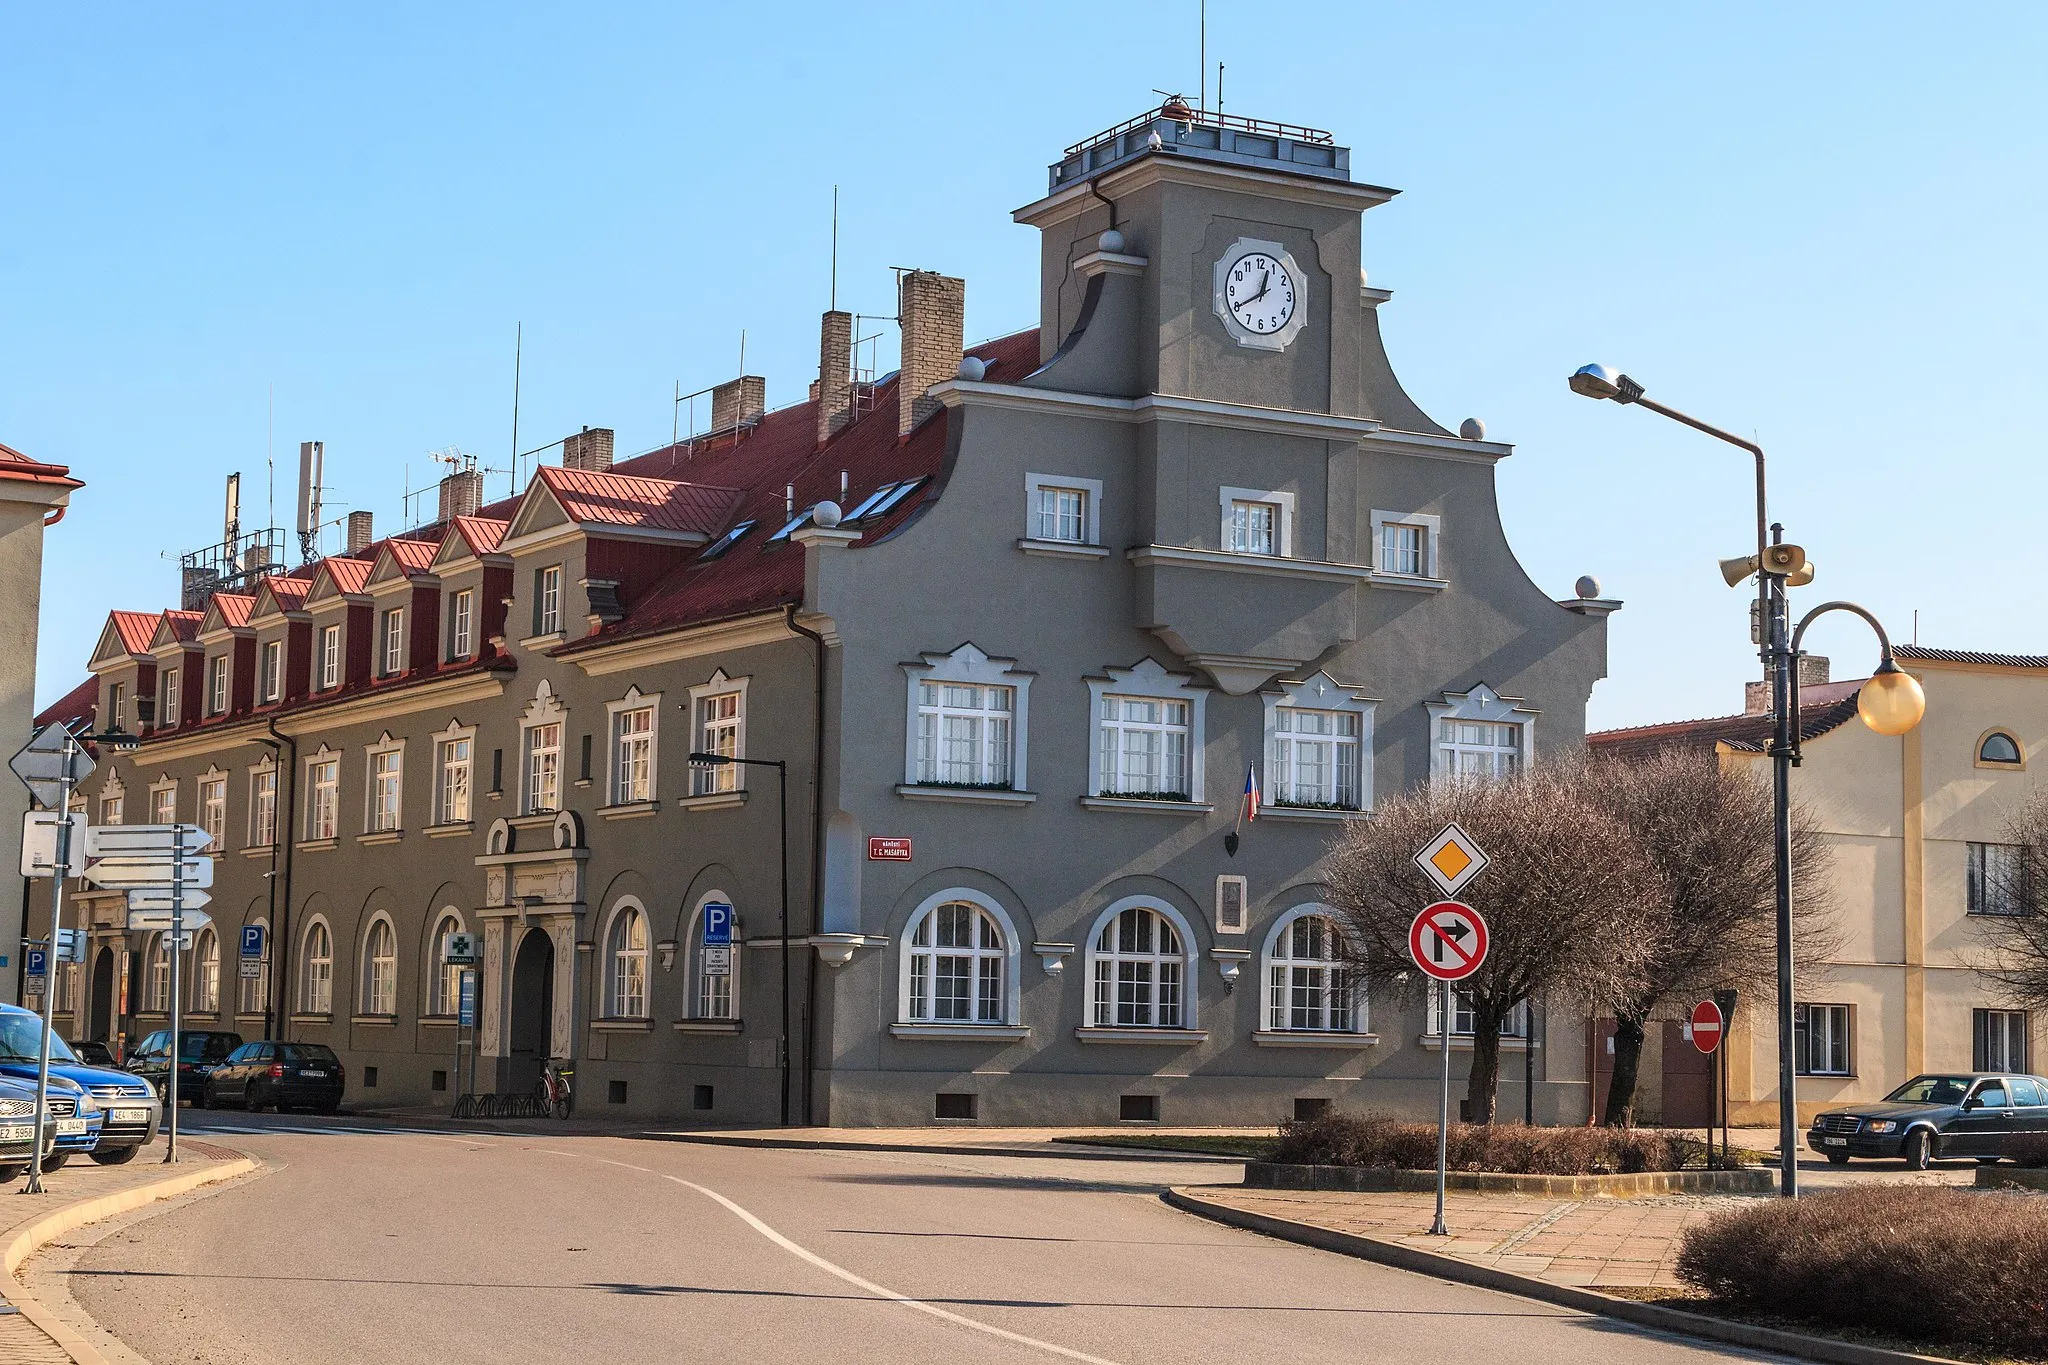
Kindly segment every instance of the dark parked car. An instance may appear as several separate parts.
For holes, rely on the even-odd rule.
[[[1980,1073],[1919,1075],[1879,1101],[1822,1112],[1808,1134],[1808,1146],[1838,1165],[1853,1157],[1902,1158],[1911,1169],[1925,1169],[1931,1159],[1965,1157],[1989,1164],[2008,1154],[2016,1141],[2029,1134],[2048,1140],[2048,1079],[2031,1075]]]
[[[110,1046],[105,1042],[93,1040],[72,1040],[69,1046],[82,1063],[90,1066],[110,1068],[118,1068],[118,1062]]]
[[[244,1042],[239,1034],[232,1032],[200,1031],[181,1031],[175,1099],[166,1086],[171,1064],[169,1030],[160,1030],[146,1036],[129,1058],[128,1070],[150,1084],[168,1104],[183,1101],[198,1102],[202,1099],[205,1081],[212,1070]]]
[[[345,1090],[346,1072],[338,1057],[326,1045],[282,1042],[250,1042],[238,1048],[207,1076],[202,1103],[206,1107],[240,1106],[253,1113],[273,1106],[280,1112],[303,1107],[328,1115],[338,1111]]]

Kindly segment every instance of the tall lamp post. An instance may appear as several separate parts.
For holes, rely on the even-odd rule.
[[[1755,555],[1721,561],[1722,576],[1733,587],[1755,574],[1759,582],[1754,639],[1772,685],[1774,728],[1772,743],[1779,1073],[1779,1127],[1781,1195],[1797,1197],[1798,1174],[1790,804],[1790,769],[1800,761],[1797,662],[1804,633],[1813,620],[1829,611],[1846,611],[1863,618],[1877,633],[1881,649],[1880,665],[1858,693],[1858,711],[1865,724],[1880,735],[1899,736],[1916,727],[1925,711],[1924,695],[1917,681],[1897,667],[1888,636],[1874,614],[1851,602],[1824,602],[1791,627],[1787,589],[1809,585],[1815,574],[1801,547],[1782,542],[1782,529],[1767,522],[1765,455],[1761,446],[1646,397],[1643,386],[1628,376],[1598,364],[1584,366],[1569,377],[1569,388],[1582,396],[1640,406],[1751,453],[1755,464],[1757,550]]]
[[[789,931],[789,862],[788,849],[787,764],[780,760],[762,760],[705,752],[693,752],[688,755],[690,764],[717,767],[739,765],[772,768],[777,773],[780,828],[781,899],[779,915],[781,1016],[778,1042],[779,1108],[781,1126],[789,1127],[791,1120],[789,1045],[791,1030],[791,961]]]

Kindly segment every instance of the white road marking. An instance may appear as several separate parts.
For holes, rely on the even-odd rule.
[[[879,1298],[971,1330],[1088,1365],[1118,1365],[1112,1361],[985,1323],[877,1284],[801,1246],[734,1201],[716,1191],[687,1180],[639,1166],[603,1158],[585,1158],[580,1154],[536,1147],[528,1150],[575,1159],[589,1159],[666,1180],[694,1191],[724,1207],[773,1244],[809,1264]]]

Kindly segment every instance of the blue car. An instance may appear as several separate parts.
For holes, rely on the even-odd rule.
[[[159,1110],[147,1085],[127,1073],[83,1065],[60,1038],[50,1035],[49,1106],[57,1130],[56,1145],[46,1164],[51,1169],[61,1168],[73,1155],[86,1154],[102,1164],[122,1164],[152,1135]],[[0,1077],[34,1086],[38,1071],[38,1042],[43,1026],[39,1015],[22,1007],[0,1004]]]

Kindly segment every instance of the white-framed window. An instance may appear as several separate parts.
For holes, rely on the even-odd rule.
[[[1224,486],[1220,491],[1222,523],[1221,547],[1231,553],[1288,557],[1294,554],[1294,526],[1295,494],[1287,491],[1265,491]]]
[[[126,697],[126,684],[115,682],[108,685],[108,707],[113,729],[125,729]]]
[[[252,771],[250,779],[250,845],[254,847],[266,847],[276,843],[278,783],[278,773],[275,765],[268,765]]]
[[[324,751],[307,762],[306,836],[307,840],[323,840],[337,838],[338,829],[339,757]]]
[[[554,565],[535,570],[534,635],[541,636],[559,632],[562,628],[562,566]]]
[[[430,941],[431,962],[428,974],[429,988],[426,1014],[435,1017],[453,1017],[459,1014],[461,977],[466,968],[447,962],[449,940],[452,935],[464,932],[464,923],[459,913],[451,907],[441,912]]]
[[[177,817],[177,784],[173,781],[153,785],[149,792],[149,823],[159,825],[175,824]]]
[[[1475,1034],[1475,1014],[1470,992],[1453,990],[1452,1036],[1468,1038]],[[1525,1000],[1511,1007],[1500,1028],[1500,1037],[1524,1039],[1528,1038],[1528,1006]],[[1441,1038],[1440,990],[1431,985],[1428,994],[1425,1035],[1432,1038]]]
[[[317,687],[323,690],[339,687],[341,679],[341,626],[337,624],[322,627],[319,633],[319,646],[315,663],[317,674]]]
[[[1188,988],[1196,975],[1185,924],[1154,903],[1127,904],[1104,916],[1090,941],[1091,1025],[1095,1027],[1172,1029],[1193,1027],[1193,1001]]]
[[[951,891],[927,900],[913,915],[907,927],[900,1018],[907,1023],[1004,1025],[1013,1020],[1015,936],[998,906],[978,893]]]
[[[1025,480],[1027,511],[1026,539],[1059,544],[1096,545],[1100,543],[1100,507],[1103,485],[1100,480],[1061,475],[1026,473]]]
[[[520,809],[525,815],[560,810],[562,773],[563,741],[566,713],[548,681],[543,679],[537,687],[534,700],[522,711],[521,722],[520,774],[522,783]]]
[[[1371,512],[1372,565],[1376,573],[1404,578],[1435,579],[1440,578],[1439,557],[1441,518],[1433,514],[1417,513],[1398,513],[1376,509]]]
[[[1264,1026],[1268,1031],[1361,1032],[1367,1027],[1365,994],[1342,956],[1340,932],[1326,906],[1308,904],[1286,912],[1268,935],[1264,956],[1266,992]]]
[[[381,619],[381,647],[379,673],[383,676],[395,676],[403,671],[405,655],[405,610],[401,607],[384,610]]]
[[[75,1017],[78,1011],[82,964],[76,963],[58,963],[55,968],[55,998],[52,1009],[55,1014]]]
[[[1845,1004],[1802,1004],[1794,1006],[1794,1058],[1798,1075],[1851,1075],[1853,1066],[1853,1008]]]
[[[156,723],[159,728],[177,727],[181,720],[180,702],[181,678],[183,663],[182,656],[178,656],[160,666],[160,688],[161,702]]]
[[[316,1015],[331,1015],[333,995],[333,938],[324,920],[316,917],[306,927],[302,941],[301,961],[302,965],[301,1005],[303,1012]]]
[[[689,690],[692,725],[692,751],[740,758],[745,756],[746,701],[749,678],[731,679],[720,669],[705,683]],[[736,763],[721,765],[693,765],[691,772],[691,794],[695,797],[745,789],[745,765]]]
[[[1971,915],[2013,916],[2026,913],[2025,848],[2019,845],[1971,842],[1966,845],[1966,912]]]
[[[657,796],[658,724],[661,694],[643,695],[636,686],[630,687],[624,698],[607,704],[609,739],[609,801],[618,805],[650,801]]]
[[[450,595],[448,657],[452,661],[470,658],[474,650],[474,614],[475,594],[473,589],[461,589]]]
[[[1372,726],[1376,701],[1321,672],[1299,683],[1284,683],[1265,694],[1267,761],[1261,802],[1268,807],[1350,810],[1369,810],[1372,806]]]
[[[368,1015],[392,1016],[396,1014],[398,961],[396,936],[390,919],[380,914],[372,920],[366,933],[362,953],[361,1012]]]
[[[1171,674],[1149,657],[1129,669],[1110,669],[1106,678],[1089,680],[1092,713],[1090,766],[1095,796],[1202,801],[1204,786],[1203,740],[1206,692],[1184,675]]]
[[[474,764],[474,731],[452,727],[435,738],[434,803],[435,823],[445,825],[465,823],[471,819]]]
[[[2030,1057],[2030,1023],[2028,1011],[2007,1009],[1973,1009],[1973,1070],[1985,1072],[2028,1072]]]
[[[737,913],[733,913],[732,944],[714,959],[716,950],[703,943],[705,906],[712,904],[733,905],[731,898],[724,891],[714,890],[700,898],[693,912],[685,944],[688,974],[691,1017],[706,1020],[728,1020],[736,1018],[736,977],[741,961],[742,935]]]
[[[969,641],[947,654],[922,653],[917,663],[904,665],[909,680],[906,725],[905,784],[996,790],[1025,789],[1030,673],[1017,669],[1014,659],[993,658]]]
[[[281,639],[263,643],[259,677],[263,701],[272,702],[279,700],[282,695],[282,676],[284,643]]]
[[[649,938],[646,916],[639,903],[628,898],[615,909],[606,939],[606,984],[605,1001],[608,1017],[622,1019],[646,1018],[648,1011],[648,956]]]
[[[227,776],[211,770],[199,781],[198,822],[210,838],[210,849],[219,850],[224,846],[227,798]]]
[[[393,742],[387,732],[378,746],[371,749],[367,757],[367,805],[365,827],[368,832],[377,833],[401,830],[403,761],[402,743]]]
[[[257,960],[253,975],[246,971],[240,958],[237,958],[238,973],[237,1008],[239,1014],[252,1015],[265,1013],[269,1006],[269,937],[267,920],[250,921],[264,929],[265,957]]]
[[[144,1009],[150,1013],[166,1013],[169,1008],[170,982],[170,964],[166,937],[161,933],[151,935],[145,955],[144,993]]]
[[[210,1014],[218,1012],[220,989],[220,957],[219,938],[210,926],[201,930],[194,938],[193,957],[194,967],[192,999],[189,1007],[193,1013]]]
[[[230,660],[226,654],[211,656],[208,660],[208,714],[215,716],[223,715],[228,711],[230,694],[229,688]]]
[[[103,789],[99,803],[99,825],[117,825],[124,822],[124,795],[119,789],[109,790]]]
[[[1428,704],[1432,729],[1432,771],[1435,776],[1495,780],[1511,776],[1530,762],[1536,713],[1515,699],[1504,698],[1482,683],[1466,694],[1443,693],[1444,702]]]

